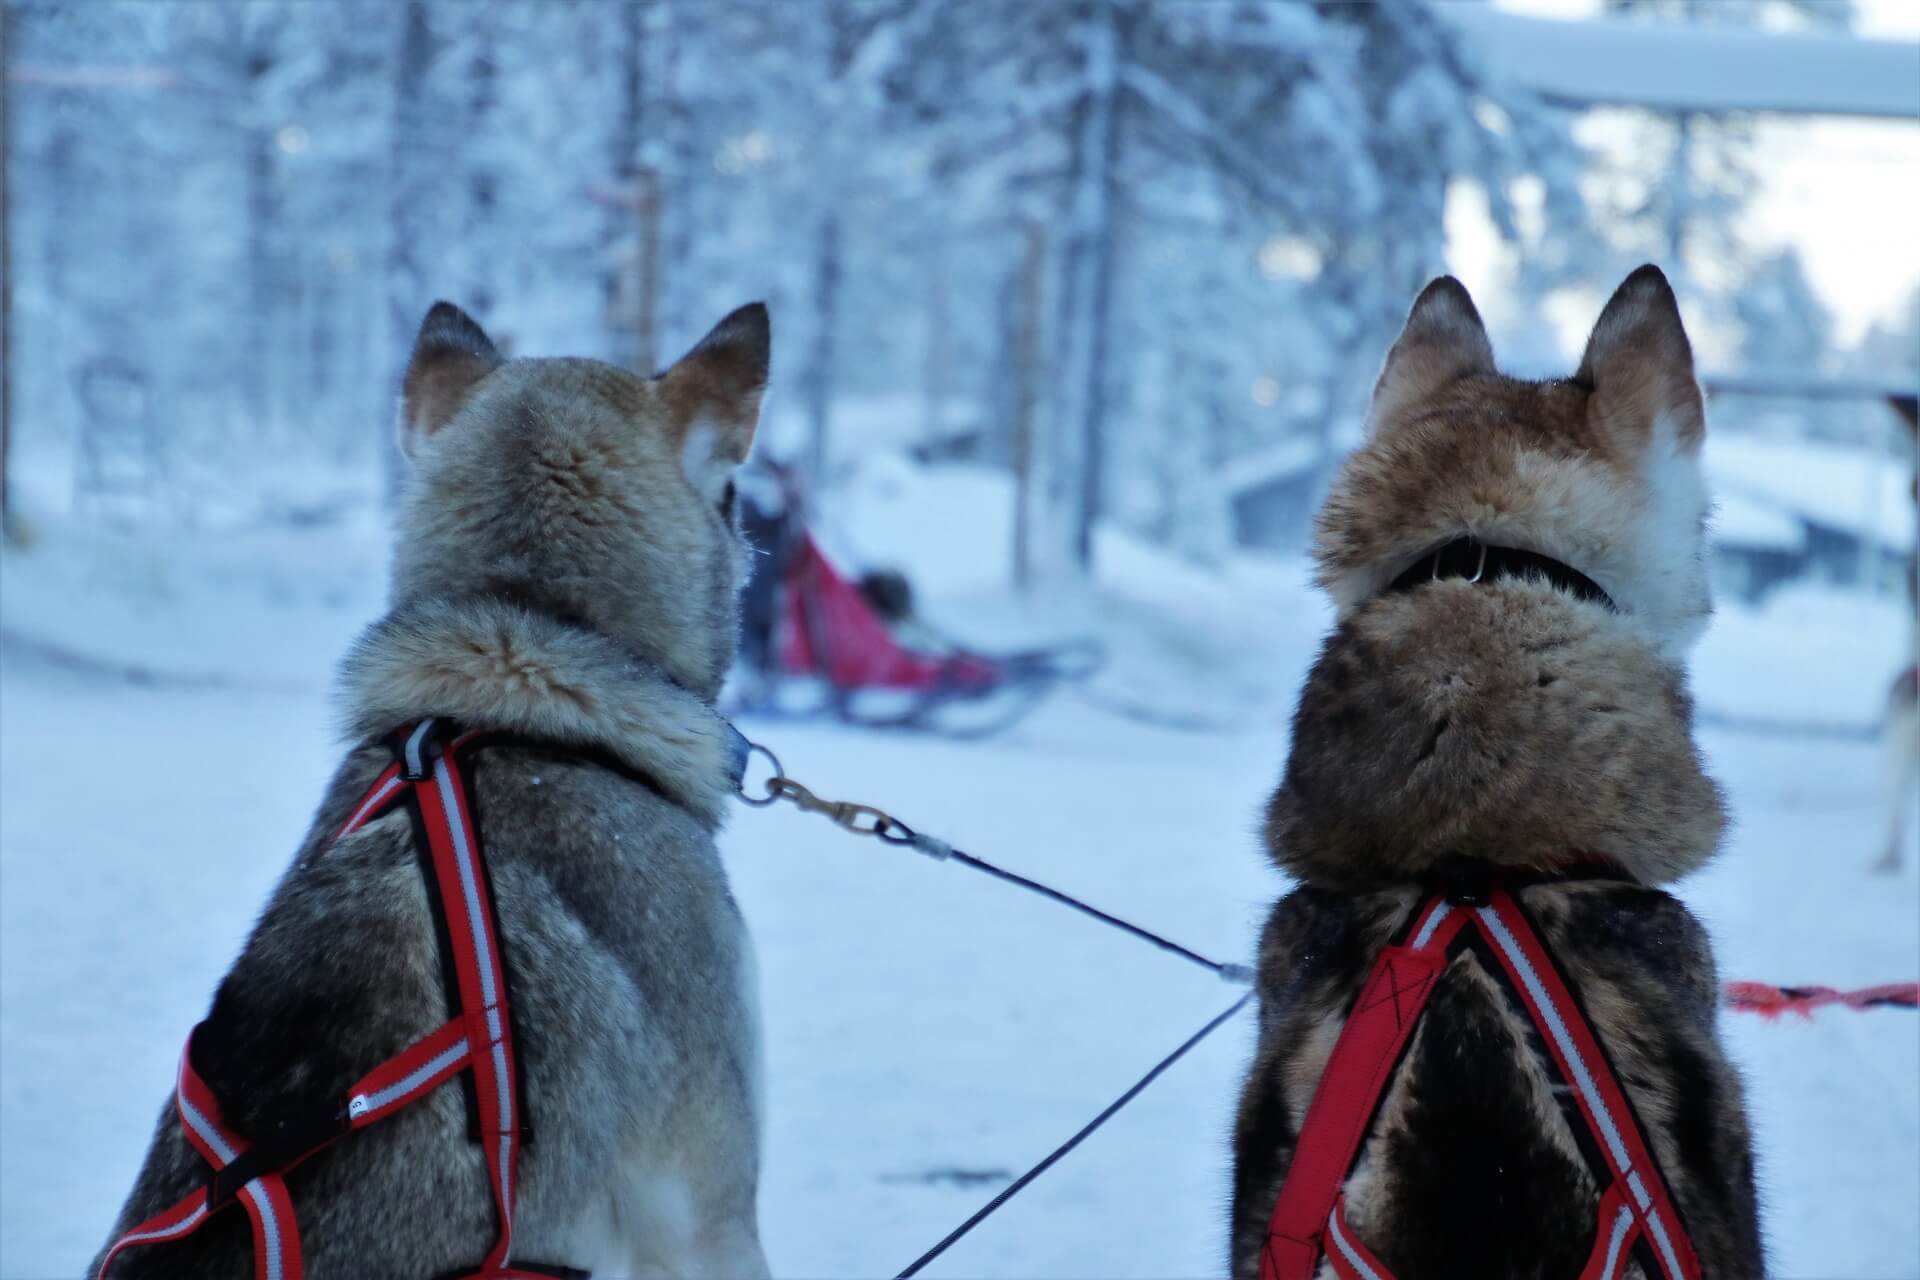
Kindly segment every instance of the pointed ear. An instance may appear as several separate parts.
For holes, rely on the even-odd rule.
[[[1644,443],[1654,437],[1656,425],[1664,423],[1683,452],[1697,451],[1705,434],[1704,404],[1676,298],[1664,274],[1652,264],[1642,266],[1626,278],[1604,308],[1589,339],[1575,380],[1592,390],[1589,415],[1609,436]]]
[[[727,316],[685,356],[658,378],[660,392],[682,441],[682,456],[689,480],[697,490],[718,501],[731,470],[746,459],[754,438],[770,364],[770,325],[766,305],[757,302],[741,307]]]
[[[403,382],[400,438],[403,451],[411,458],[422,441],[445,425],[465,403],[478,382],[504,361],[484,331],[463,310],[443,300],[435,303],[424,318]]]
[[[1374,390],[1368,417],[1368,432],[1373,432],[1446,385],[1470,374],[1495,372],[1492,349],[1483,324],[1466,289],[1452,276],[1442,276],[1429,283],[1414,302],[1404,329],[1389,352]]]

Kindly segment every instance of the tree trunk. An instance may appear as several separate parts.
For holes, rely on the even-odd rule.
[[[651,376],[659,367],[658,326],[662,200],[659,174],[651,168],[642,168],[635,174],[638,242],[634,259],[635,322],[632,346],[632,370],[644,376]]]
[[[620,93],[610,140],[609,173],[617,198],[609,203],[602,241],[602,263],[610,361],[645,375],[653,373],[651,318],[643,315],[643,290],[650,286],[641,278],[639,237],[635,233],[651,215],[645,206],[649,193],[643,190],[638,173],[645,103],[644,44],[645,8],[628,2],[616,8],[618,27],[615,42]]]
[[[1114,10],[1099,4],[1089,12],[1084,61],[1089,92],[1079,108],[1074,151],[1074,179],[1068,214],[1067,276],[1062,298],[1067,356],[1063,370],[1062,427],[1078,453],[1067,473],[1075,481],[1068,500],[1071,564],[1083,577],[1093,570],[1093,534],[1100,512],[1104,476],[1106,389],[1115,252],[1114,229],[1115,173],[1118,157],[1118,75],[1121,41]]]
[[[1688,277],[1685,255],[1695,178],[1694,172],[1695,120],[1691,113],[1682,113],[1675,117],[1675,148],[1671,161],[1668,200],[1665,216],[1665,235],[1669,269],[1678,280]]]
[[[699,317],[689,315],[690,305],[686,283],[694,252],[693,235],[695,168],[689,157],[692,145],[686,105],[681,96],[681,58],[688,12],[682,5],[659,6],[650,31],[651,43],[658,51],[652,132],[658,141],[651,149],[659,207],[654,232],[661,244],[653,284],[656,333],[677,335],[684,342],[704,333]]]
[[[930,446],[940,441],[945,431],[945,403],[950,373],[951,328],[949,303],[950,299],[943,229],[938,227],[934,244],[929,251],[927,263],[927,316],[926,343],[923,362],[923,412],[922,435]]]
[[[1036,220],[1024,225],[1024,247],[1018,281],[1016,333],[1014,342],[1011,457],[1015,492],[1012,542],[1014,587],[1023,594],[1028,590],[1033,576],[1032,533],[1034,493],[1034,429],[1039,390],[1042,289],[1046,244],[1045,228]]]
[[[41,175],[47,189],[47,213],[38,256],[47,297],[67,297],[71,284],[68,273],[76,207],[78,134],[65,109],[56,108],[58,112]],[[50,103],[59,104],[68,91],[49,90],[47,96]]]
[[[9,162],[12,124],[8,94],[8,56],[14,11],[10,5],[0,10],[0,535],[8,545],[19,545],[22,535],[10,488],[12,360],[12,272],[10,250],[11,205],[6,176]]]
[[[420,261],[420,241],[426,233],[423,214],[428,192],[420,177],[428,168],[416,158],[427,140],[424,136],[424,81],[432,54],[432,37],[425,0],[407,0],[402,12],[394,113],[389,142],[392,183],[387,271],[389,306],[389,393],[397,397],[414,334],[430,302]],[[406,467],[391,429],[392,417],[381,424],[381,453],[385,497],[391,502],[399,498]]]
[[[830,461],[830,422],[834,385],[838,297],[842,265],[842,222],[837,210],[823,217],[817,229],[814,268],[812,348],[805,378],[809,432],[807,470],[812,492],[817,502],[825,486]]]
[[[666,348],[666,342],[690,342],[705,332],[700,320],[713,318],[692,316],[687,279],[693,262],[694,194],[700,170],[689,158],[692,145],[680,78],[682,49],[689,41],[687,7],[662,4],[647,9],[647,45],[652,53],[653,88],[647,120],[647,167],[652,170],[656,202],[651,233],[656,237],[651,278],[655,356],[665,366],[679,353]]]
[[[467,70],[468,88],[468,116],[463,133],[469,149],[467,164],[467,203],[464,232],[469,277],[463,302],[485,327],[496,302],[494,290],[494,255],[488,251],[499,197],[499,178],[492,164],[488,130],[498,104],[497,28],[500,15],[481,8],[473,13],[473,54]]]
[[[277,224],[276,141],[273,128],[266,123],[260,87],[274,66],[273,56],[256,46],[245,53],[246,111],[249,122],[243,131],[246,220],[245,244],[247,311],[243,324],[244,361],[243,380],[249,431],[258,434],[274,416],[275,370],[284,336],[285,310],[279,305],[283,291],[273,250]],[[268,37],[256,34],[253,39],[263,41]]]

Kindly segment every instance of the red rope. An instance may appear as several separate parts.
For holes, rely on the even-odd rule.
[[[1724,985],[1724,1001],[1729,1008],[1773,1018],[1790,1011],[1807,1018],[1816,1008],[1836,1004],[1857,1010],[1881,1007],[1920,1008],[1920,983],[1893,983],[1846,991],[1823,986],[1783,987],[1752,981],[1734,981]]]

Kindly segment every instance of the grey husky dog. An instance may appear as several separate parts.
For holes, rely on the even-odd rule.
[[[194,1062],[234,1130],[258,1144],[277,1117],[340,1098],[357,1078],[449,1020],[445,972],[409,818],[398,810],[334,839],[393,755],[381,737],[429,716],[515,737],[472,758],[472,801],[495,900],[529,1133],[520,1156],[511,1256],[606,1275],[766,1275],[756,1216],[761,1094],[755,959],[713,841],[737,775],[738,739],[713,707],[732,656],[744,549],[735,527],[731,473],[749,452],[768,370],[769,326],[763,305],[736,310],[669,371],[650,379],[586,359],[506,359],[461,310],[441,302],[427,314],[404,381],[400,435],[415,472],[397,532],[390,612],[364,635],[344,663],[340,694],[352,749],[324,797],[310,832],[217,993],[194,1043]],[[343,1137],[285,1175],[310,1277],[425,1279],[474,1270],[496,1237],[488,1173],[456,1078],[378,1124]],[[255,1267],[246,1214],[229,1210],[186,1239],[133,1248],[113,1258],[111,1276],[246,1277]],[[209,1172],[168,1102],[113,1239],[206,1184]]]

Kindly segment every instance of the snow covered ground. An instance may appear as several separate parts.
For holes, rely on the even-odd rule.
[[[5,559],[0,601],[0,1278],[73,1275],[101,1240],[143,1151],[179,1047],[305,825],[336,754],[325,691],[332,661],[381,603],[384,551],[378,526],[144,540],[89,533],[49,520],[35,550]],[[767,1022],[770,1107],[763,1232],[777,1274],[891,1275],[1238,994],[1203,972],[986,878],[864,841],[795,811],[741,811],[724,839],[731,872],[758,942]],[[960,514],[977,530],[1002,496],[984,476],[950,469],[936,479],[905,465],[861,476],[833,533],[844,554],[911,565],[945,626],[990,641],[1095,630],[1115,651],[1102,690],[1211,721],[1212,733],[1156,729],[1063,694],[1005,737],[969,745],[786,723],[744,725],[820,793],[871,801],[980,855],[1070,889],[1219,957],[1244,958],[1281,879],[1258,854],[1255,816],[1284,759],[1288,703],[1327,618],[1298,561],[1237,561],[1207,576],[1113,536],[1098,590],[1015,605],[998,586],[1001,547],[946,536]],[[1723,858],[1680,890],[1715,933],[1725,976],[1853,986],[1920,975],[1920,873],[1868,876],[1883,824],[1879,752],[1870,739],[1706,728],[1701,737],[1739,818]],[[1748,1078],[1776,1273],[1825,1279],[1920,1276],[1920,1016],[1826,1011],[1809,1021],[1727,1016],[1724,1031]],[[1219,1273],[1232,1109],[1253,1023],[1243,1014],[931,1270],[941,1276],[1194,1276]],[[1724,613],[1696,663],[1703,704],[1726,720],[1866,723],[1904,634],[1897,610],[1805,595],[1765,614]]]

